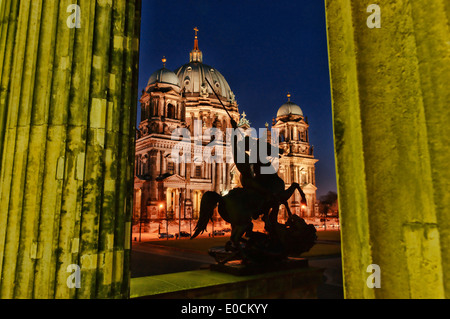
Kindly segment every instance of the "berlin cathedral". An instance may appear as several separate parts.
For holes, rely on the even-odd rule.
[[[136,133],[135,177],[134,184],[134,211],[133,216],[134,232],[161,233],[169,223],[178,230],[190,232],[198,219],[202,195],[209,190],[223,195],[233,188],[240,186],[240,175],[233,163],[219,163],[204,161],[175,162],[171,157],[172,150],[179,141],[172,140],[172,132],[178,128],[187,128],[194,137],[194,121],[201,121],[203,131],[214,127],[224,131],[232,127],[230,117],[243,129],[250,128],[250,123],[244,114],[240,114],[236,98],[224,76],[215,68],[203,63],[203,53],[199,48],[198,29],[195,28],[194,48],[190,53],[189,62],[172,71],[165,67],[166,59],[162,59],[163,67],[152,74],[140,99],[141,107],[141,120]],[[314,158],[313,149],[309,142],[308,121],[301,108],[290,100],[292,96],[288,95],[288,101],[281,106],[272,122],[272,127],[279,130],[279,146],[284,152],[279,161],[278,173],[288,187],[294,182],[299,183],[306,196],[308,205],[301,208],[298,191],[290,200],[289,205],[292,212],[306,219],[317,216],[315,176],[315,164],[318,160]],[[217,213],[213,216],[214,226],[219,228],[227,226]],[[199,145],[192,140],[192,148],[206,148],[206,143]],[[282,205],[279,215],[281,223],[286,213]],[[269,125],[265,124],[269,134]],[[139,230],[135,229],[139,223]]]

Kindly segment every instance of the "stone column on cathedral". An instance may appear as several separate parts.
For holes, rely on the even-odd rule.
[[[183,176],[181,177],[186,178],[186,163],[182,161],[179,165],[180,165],[180,176]]]
[[[168,111],[166,99],[166,96],[165,96],[161,99],[162,101],[162,106],[163,116],[164,118],[168,118]]]
[[[139,162],[139,156],[135,156],[135,175],[138,176],[140,175]]]
[[[294,165],[295,164],[291,162],[289,165],[290,166],[291,174],[290,173],[291,177],[291,181],[290,179],[289,184],[296,182],[297,182],[297,167]]]
[[[160,117],[164,117],[165,115],[165,103],[163,98],[162,97],[158,97],[158,116]]]
[[[217,163],[213,162],[211,164],[211,178],[210,178],[213,189],[215,191],[216,175],[216,164]]]
[[[221,179],[221,163],[215,163],[215,173],[214,171],[215,179],[214,188],[215,192],[219,193],[220,195]]]
[[[225,164],[226,168],[226,181],[225,188],[228,192],[231,188],[231,174],[230,170],[231,164],[227,163]]]
[[[158,164],[159,160],[159,151],[154,149],[151,153],[149,162],[150,160],[151,166],[150,164],[151,173],[151,177],[150,196],[150,200],[154,202],[157,201],[158,197],[157,192],[158,192],[156,179],[159,175],[158,168],[159,168]]]

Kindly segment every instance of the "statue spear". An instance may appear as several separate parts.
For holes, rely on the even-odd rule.
[[[234,119],[233,119],[228,111],[222,102],[220,98],[217,93],[216,93],[214,89],[209,81],[205,75],[205,79],[209,85],[219,101],[222,106],[230,118],[230,119],[234,121]]]
[[[222,102],[220,98],[217,93],[216,93],[214,89],[209,81],[205,75],[205,79],[211,88],[211,90],[212,90],[219,101],[223,108],[226,112],[232,121],[234,121],[230,114]],[[238,130],[242,137],[244,137],[244,135],[239,128]],[[272,160],[271,163],[273,160],[272,158]]]
[[[205,79],[211,88],[211,90],[212,90],[219,101],[223,108],[226,112],[228,116],[229,116],[231,120],[235,122],[228,111],[218,95],[215,91],[211,84],[205,75]],[[243,137],[243,134],[239,128],[238,130],[242,137]]]

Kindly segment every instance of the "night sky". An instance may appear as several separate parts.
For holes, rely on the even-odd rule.
[[[217,69],[226,79],[235,95],[241,113],[245,111],[252,127],[259,129],[267,122],[271,125],[279,107],[287,101],[287,92],[292,94],[291,101],[299,105],[308,118],[310,126],[310,143],[314,146],[315,158],[320,159],[316,166],[317,197],[321,197],[329,191],[336,191],[335,163],[333,145],[331,104],[324,5],[323,1],[300,0],[292,1],[247,0],[243,1],[181,0],[157,1],[153,0],[143,0],[142,15],[139,92],[145,88],[151,74],[162,67],[161,59],[164,55],[167,60],[166,67],[173,71],[180,66],[189,62],[189,52],[194,48],[194,26],[199,28],[199,46],[203,54],[203,62]]]

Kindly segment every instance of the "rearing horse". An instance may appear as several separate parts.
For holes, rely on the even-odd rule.
[[[305,195],[298,183],[294,183],[287,189],[284,181],[279,176],[270,161],[264,162],[258,157],[256,163],[251,163],[250,156],[246,153],[248,150],[246,146],[250,144],[250,137],[245,137],[244,142],[244,147],[235,141],[233,151],[233,155],[236,166],[241,174],[241,183],[243,188],[253,190],[257,192],[266,199],[266,205],[262,206],[267,229],[267,222],[273,226],[277,221],[279,207],[282,203],[286,208],[289,217],[293,216],[287,202],[297,188],[302,198],[301,203],[306,206],[307,204]],[[269,143],[260,143],[259,138],[256,144],[258,148],[256,153],[260,156],[260,147],[267,147],[267,149],[275,148]],[[244,154],[245,161],[239,162],[237,155],[239,153]],[[278,154],[283,153],[278,148]],[[266,167],[266,172],[261,171]],[[256,220],[260,214],[254,217]],[[236,125],[232,122],[233,127]]]
[[[211,219],[218,204],[218,213],[226,222],[230,223],[232,228],[230,240],[234,248],[238,248],[241,241],[246,241],[242,238],[247,234],[248,237],[251,233],[253,228],[252,220],[257,218],[262,215],[271,218],[269,231],[275,226],[280,202],[273,202],[269,199],[261,200],[260,193],[251,189],[243,188],[235,188],[223,197],[215,192],[209,191],[203,195],[200,206],[200,214],[199,219],[195,228],[195,232],[191,238],[193,239],[206,230],[207,225]],[[287,201],[296,189],[302,190],[297,183],[293,183],[289,188],[277,194],[277,196],[288,209],[289,216],[292,215],[288,208]],[[269,216],[270,209],[272,211]]]
[[[230,240],[234,247],[239,247],[239,242],[243,241],[243,237],[247,232],[251,233],[253,226],[252,220],[264,214],[264,220],[266,224],[266,228],[269,232],[273,230],[277,223],[279,207],[282,203],[286,208],[290,218],[292,215],[287,202],[297,189],[302,197],[302,204],[306,205],[306,197],[298,183],[293,183],[287,190],[284,182],[274,170],[271,174],[263,174],[261,171],[262,167],[273,165],[270,163],[262,163],[260,160],[255,163],[250,163],[249,156],[245,153],[246,148],[240,150],[238,144],[234,143],[237,149],[233,149],[234,159],[237,167],[241,174],[241,183],[244,188],[236,188],[230,191],[227,195],[223,196],[211,191],[204,194],[200,205],[200,216],[191,240],[205,231],[208,223],[212,217],[217,204],[220,216],[233,227]],[[239,151],[245,154],[245,161],[242,163],[238,161],[236,155]]]
[[[302,203],[306,206],[306,198],[298,183],[294,183],[287,189],[285,189],[285,184],[275,171],[271,174],[262,174],[260,169],[268,164],[264,163],[258,158],[257,163],[250,163],[250,159],[246,152],[247,137],[244,141],[244,148],[239,149],[238,143],[234,143],[233,152],[234,161],[241,174],[241,182],[244,188],[238,188],[231,190],[228,194],[223,197],[214,192],[206,192],[202,199],[200,207],[200,216],[197,224],[195,228],[195,232],[191,239],[196,237],[205,230],[209,221],[212,217],[216,206],[218,205],[219,213],[222,218],[232,225],[231,242],[236,248],[240,247],[240,242],[242,238],[247,232],[251,233],[253,226],[252,219],[256,219],[263,214],[267,229],[272,232],[277,223],[279,205],[282,204],[286,207],[289,217],[293,216],[287,202],[297,188],[302,197]],[[223,104],[207,78],[205,78],[230,118],[232,126],[235,130],[239,127]],[[244,163],[240,163],[237,159],[238,152],[246,157]],[[268,142],[267,147],[272,147]]]

